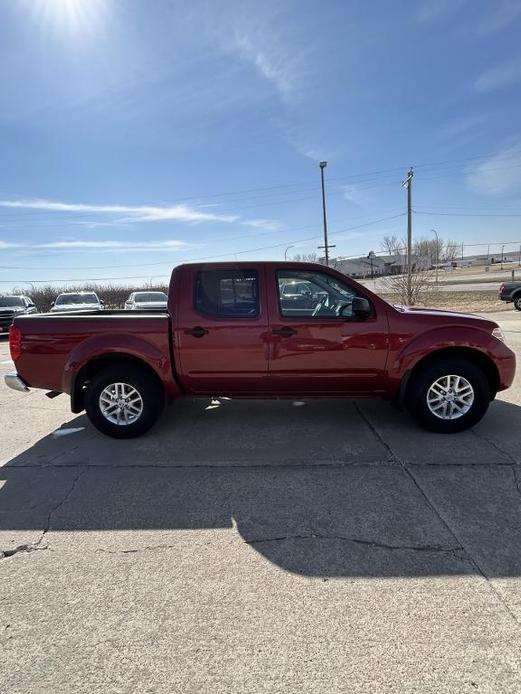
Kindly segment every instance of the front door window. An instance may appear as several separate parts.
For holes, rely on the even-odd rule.
[[[326,273],[311,271],[281,270],[277,274],[279,305],[281,315],[285,317],[300,318],[331,318],[340,317],[344,319],[352,317],[352,301],[357,294],[353,289],[345,285]]]

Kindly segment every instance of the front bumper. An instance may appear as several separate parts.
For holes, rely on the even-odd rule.
[[[4,376],[5,383],[8,387],[14,390],[24,392],[29,392],[30,390],[26,383],[23,380],[17,373],[9,373]]]

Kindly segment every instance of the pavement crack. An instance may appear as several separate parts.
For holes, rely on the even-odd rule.
[[[356,399],[353,403],[355,409],[371,431],[377,439],[384,447],[387,451],[389,456],[389,462],[400,462],[399,458],[396,455],[389,444],[385,440],[366,414],[363,411],[360,407]]]
[[[517,492],[521,498],[521,481],[517,473],[517,466],[511,468],[514,480],[514,482]]]
[[[511,464],[518,465],[518,461],[507,451],[501,448],[496,442],[484,435],[476,432],[474,428],[471,428],[470,431],[475,437],[483,441],[485,441],[495,449],[499,453],[504,457],[505,457],[509,460]]]
[[[74,491],[85,470],[81,469],[73,480],[70,487],[65,494],[62,499],[57,502],[50,510],[47,517],[46,523],[39,538],[35,544],[35,549],[40,549],[43,540],[50,528],[54,514],[61,509],[61,508],[68,500]]]
[[[96,552],[111,554],[134,554],[149,551],[154,551],[164,549],[174,549],[177,547],[174,545],[168,545],[160,544],[158,545],[150,546],[146,546],[139,548],[133,548],[122,550],[110,550],[102,548],[96,549]]]
[[[414,475],[404,462],[401,467],[422,496],[428,506],[439,519],[446,529],[462,549],[462,559],[468,562],[477,574],[482,577],[488,587],[516,625],[517,627],[521,626],[517,617],[496,587],[474,557],[468,552],[449,523],[440,512],[416,479]]]
[[[41,545],[44,539],[51,526],[52,520],[54,515],[68,500],[74,491],[80,479],[84,473],[86,469],[81,469],[74,478],[69,488],[63,497],[50,509],[43,529],[40,536],[36,542],[23,544],[11,549],[0,550],[0,559],[8,558],[20,553],[29,553],[35,551],[49,550],[49,544]]]
[[[37,543],[23,544],[11,549],[0,550],[0,559],[8,558],[13,556],[19,553],[29,553],[35,551],[43,551],[49,549],[49,545],[40,546],[41,538]]]
[[[391,544],[373,540],[369,540],[357,538],[334,534],[311,533],[307,534],[293,534],[246,540],[245,543],[251,545],[272,542],[277,542],[295,539],[298,540],[309,540],[313,539],[326,540],[339,540],[376,549],[383,549],[393,551],[399,551],[438,552],[452,554],[463,551],[463,547],[459,545],[451,547],[444,547],[439,545]]]

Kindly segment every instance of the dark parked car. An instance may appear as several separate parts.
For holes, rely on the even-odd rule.
[[[514,306],[517,310],[521,311],[521,282],[514,282],[501,283],[499,290],[499,297],[502,301],[509,302],[513,302]]]
[[[7,332],[13,321],[14,317],[22,315],[26,315],[36,313],[37,309],[31,298],[23,295],[4,295],[0,297],[0,333]]]

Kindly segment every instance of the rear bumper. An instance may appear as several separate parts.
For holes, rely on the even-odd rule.
[[[26,383],[23,380],[17,373],[9,373],[4,376],[5,383],[8,387],[14,390],[22,392],[29,392],[30,390]]]

